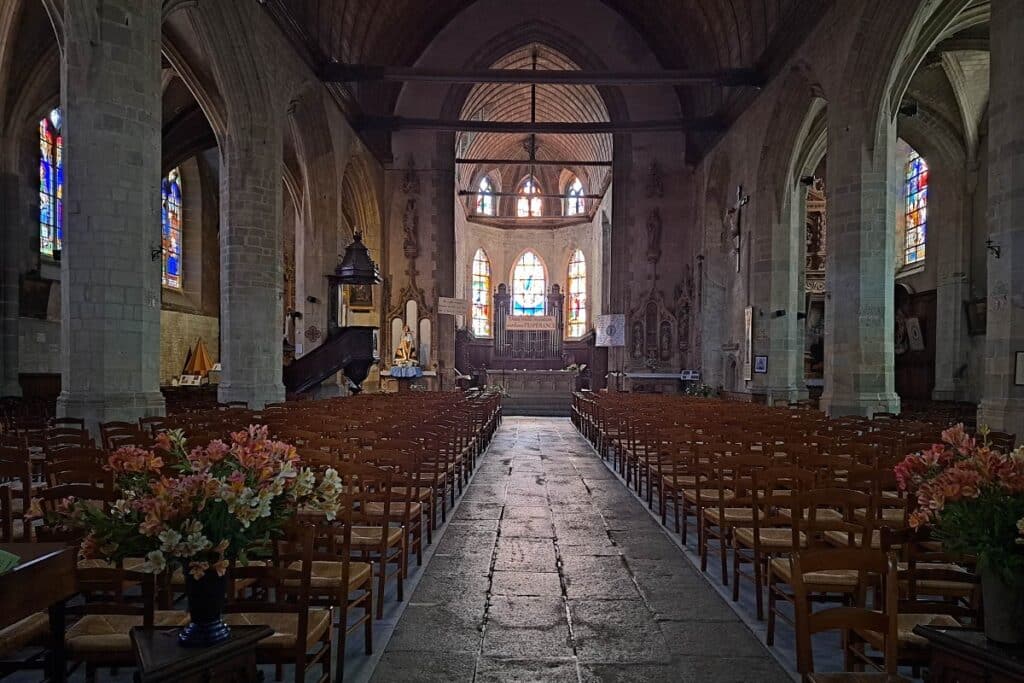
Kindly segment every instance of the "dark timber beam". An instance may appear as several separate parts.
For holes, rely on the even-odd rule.
[[[613,165],[611,161],[558,160],[502,159],[474,158],[456,158],[456,164],[479,165],[524,165],[547,166],[570,167],[576,166],[583,167],[609,167]]]
[[[531,198],[554,199],[560,199],[565,200],[571,197],[567,194],[532,193],[528,194],[509,192],[494,192],[482,193],[478,191],[466,190],[459,190],[458,196],[477,196],[481,194],[486,194],[493,197],[514,197],[518,198],[522,197]],[[577,198],[597,200],[603,199],[604,195],[600,194],[585,194],[581,195],[573,195],[572,198]]]
[[[712,84],[737,87],[761,87],[764,80],[755,69],[691,70],[669,70],[626,72],[604,72],[577,70],[481,69],[440,69],[413,67],[345,64],[332,62],[321,67],[321,79],[326,82],[419,82],[468,84],[493,83],[612,86],[661,85],[670,86]]]
[[[356,130],[431,130],[445,132],[507,133],[518,134],[567,134],[590,135],[622,133],[701,131],[719,131],[724,129],[723,122],[718,118],[674,119],[670,120],[607,122],[517,122],[430,119],[389,116],[364,116],[357,121]]]

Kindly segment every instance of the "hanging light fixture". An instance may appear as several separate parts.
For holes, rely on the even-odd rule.
[[[341,262],[335,269],[332,280],[342,285],[372,285],[381,283],[379,269],[372,260],[365,245],[363,244],[361,231],[357,230],[354,235],[352,243],[347,246]]]

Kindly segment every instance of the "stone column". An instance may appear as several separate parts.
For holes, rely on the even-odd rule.
[[[805,248],[806,208],[803,198],[807,189],[799,184],[799,190],[791,192],[782,212],[771,211],[771,230],[764,231],[764,236],[757,239],[759,253],[770,256],[765,261],[755,265],[754,282],[769,282],[768,288],[754,288],[755,300],[763,306],[760,324],[766,326],[768,341],[766,351],[769,357],[766,389],[768,404],[783,404],[808,398],[804,375],[804,338],[798,314],[803,307],[802,300],[805,296],[803,270]],[[763,244],[766,237],[771,244]],[[758,197],[758,201],[771,201]]]
[[[828,107],[828,248],[827,252],[824,390],[820,405],[831,415],[870,415],[876,412],[899,412],[900,401],[894,390],[894,267],[896,196],[898,187],[889,181],[895,172],[895,123],[887,119],[876,126],[875,118],[860,103],[841,100]]]
[[[931,183],[929,220],[932,224],[929,234],[932,244],[928,245],[937,260],[935,386],[932,395],[933,400],[955,401],[964,399],[964,373],[966,361],[967,334],[964,304],[969,298],[965,244],[970,236],[968,189],[966,184],[958,186],[950,169],[933,164],[930,175]]]
[[[160,0],[67,0],[65,6],[65,40],[62,64],[62,90],[66,161],[65,238],[61,260],[62,312],[62,392],[58,400],[58,414],[85,418],[93,428],[101,421],[126,420],[163,413],[164,402],[159,389],[160,285],[161,261],[150,254],[159,245],[160,217],[161,104],[160,85],[161,5]]]
[[[282,145],[283,111],[270,104],[232,117],[232,131],[222,139],[220,256],[221,264],[221,359],[223,369],[218,394],[219,401],[246,401],[251,408],[262,408],[266,403],[283,401],[286,393],[282,382],[283,278],[282,209],[283,150]]]
[[[1024,436],[1024,386],[1015,385],[1015,355],[1024,350],[1024,118],[1021,113],[1024,102],[1024,90],[1020,85],[1024,77],[1024,18],[1019,0],[993,0],[990,33],[991,55],[989,122],[989,231],[992,242],[1000,248],[1000,257],[988,256],[988,296],[984,390],[978,416],[978,424],[988,424],[992,429]]]

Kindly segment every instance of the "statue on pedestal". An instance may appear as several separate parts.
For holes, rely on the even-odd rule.
[[[407,365],[412,365],[416,363],[417,355],[415,348],[415,340],[408,325],[405,325],[398,345],[396,349],[394,359],[396,364]]]

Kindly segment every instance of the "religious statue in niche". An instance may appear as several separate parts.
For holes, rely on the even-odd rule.
[[[403,232],[404,236],[403,249],[406,257],[410,259],[414,259],[419,255],[418,232],[418,218],[416,200],[415,198],[409,198],[406,203],[405,211],[403,217]]]
[[[672,354],[672,329],[669,320],[663,320],[660,325],[659,340],[659,344],[660,360],[664,362],[671,360]]]
[[[642,325],[639,321],[635,321],[632,326],[631,339],[631,355],[634,360],[639,360],[643,358],[643,329]]]
[[[414,158],[410,156],[407,169],[402,180],[402,192],[408,195],[418,195],[420,191],[420,183]]]
[[[653,264],[657,263],[661,255],[661,245],[662,223],[659,209],[656,207],[650,210],[646,226],[648,242],[647,247],[647,261]]]
[[[647,199],[654,199],[662,198],[664,195],[664,187],[661,169],[656,160],[650,163],[648,174]]]
[[[410,365],[415,363],[417,357],[417,353],[415,347],[415,339],[409,326],[405,325],[394,355],[394,361],[398,364]]]

